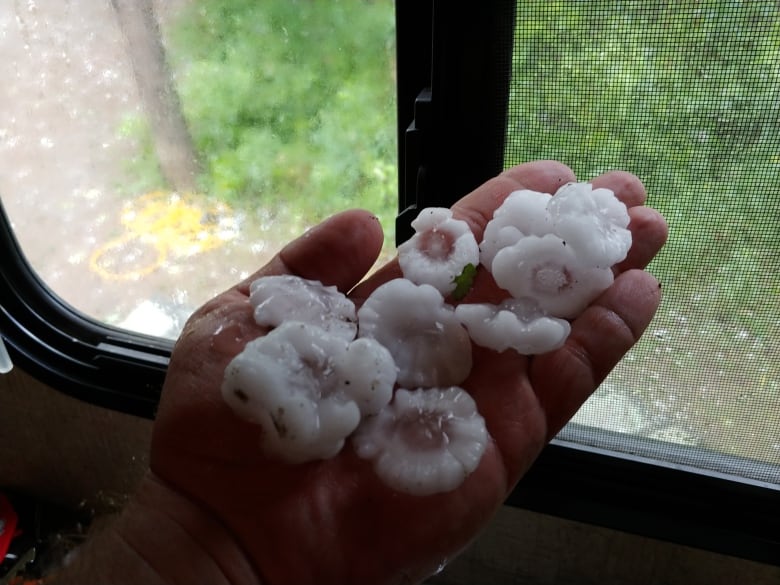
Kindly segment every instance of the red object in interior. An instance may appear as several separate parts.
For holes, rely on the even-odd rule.
[[[8,499],[4,494],[0,493],[0,563],[5,557],[12,540],[16,534],[16,530],[18,522],[18,517],[13,507]]]

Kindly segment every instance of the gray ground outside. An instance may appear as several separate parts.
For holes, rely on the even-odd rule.
[[[48,285],[69,304],[92,317],[152,334],[175,336],[182,320],[192,309],[264,263],[274,244],[236,232],[214,249],[194,252],[183,246],[160,246],[132,235],[122,220],[123,205],[144,194],[123,192],[123,183],[128,180],[127,165],[139,146],[121,133],[123,121],[142,112],[125,41],[110,0],[9,0],[0,4],[0,197],[29,262]],[[185,0],[159,2],[158,14],[164,23]],[[240,216],[222,218],[238,225]],[[132,274],[149,269],[149,273],[135,279]],[[94,268],[102,264],[111,270],[101,273]]]

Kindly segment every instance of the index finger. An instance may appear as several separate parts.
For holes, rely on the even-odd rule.
[[[544,193],[555,193],[562,185],[576,180],[574,173],[568,166],[556,161],[535,161],[510,168],[481,186],[452,205],[453,217],[467,222],[477,241],[481,240],[486,225],[492,218],[495,211],[503,202],[511,192],[523,189],[527,189]]]

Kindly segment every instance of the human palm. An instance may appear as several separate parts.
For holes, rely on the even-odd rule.
[[[542,449],[637,339],[651,319],[660,299],[659,284],[642,269],[664,243],[667,227],[658,213],[644,206],[644,188],[631,174],[614,172],[595,179],[593,184],[611,188],[630,208],[633,245],[626,260],[616,267],[616,282],[572,323],[572,332],[562,349],[529,358],[510,351],[498,353],[475,346],[473,371],[462,386],[474,397],[492,439],[477,469],[454,491],[421,497],[395,492],[375,476],[370,462],[359,459],[348,446],[335,458],[293,466],[264,457],[257,427],[236,417],[220,397],[220,386],[225,366],[247,341],[266,332],[254,322],[248,299],[248,282],[262,275],[291,274],[337,286],[359,305],[375,287],[401,274],[394,261],[358,285],[378,257],[383,239],[378,221],[367,212],[351,211],[336,215],[291,244],[255,275],[206,304],[191,317],[173,353],[154,431],[150,479],[222,523],[245,553],[262,581],[274,585],[286,583],[405,583],[422,579],[466,546],[496,510]],[[482,186],[453,206],[455,217],[468,221],[478,241],[493,211],[511,191],[523,188],[551,192],[575,178],[569,169],[555,162],[537,162],[515,167]],[[495,302],[507,295],[481,270],[467,299],[471,302]]]

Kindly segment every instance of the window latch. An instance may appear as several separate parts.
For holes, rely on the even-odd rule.
[[[424,88],[416,97],[414,107],[414,118],[406,130],[404,136],[404,153],[403,200],[400,213],[396,219],[396,239],[398,244],[411,237],[413,231],[410,225],[420,209],[426,207],[429,159],[426,141],[426,133],[431,131],[431,88]]]

